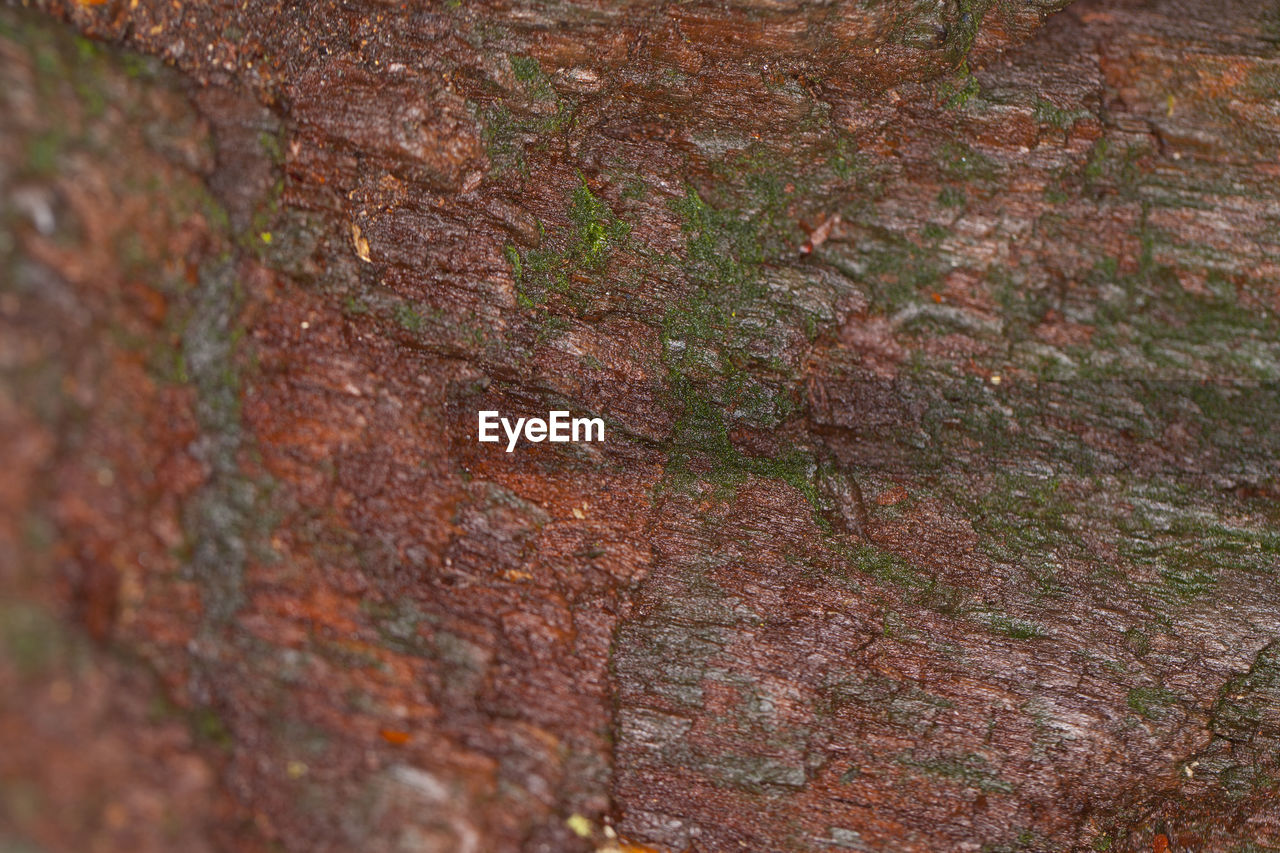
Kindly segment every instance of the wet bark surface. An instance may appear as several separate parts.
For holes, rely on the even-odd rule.
[[[1280,6],[1248,2],[643,3],[191,4],[140,1],[0,9],[0,424],[0,581],[0,843],[44,849],[575,850],[1265,850],[1279,847],[1280,646],[1278,430],[1280,361]],[[530,417],[558,408],[605,419],[606,442],[505,447],[475,441],[478,410]]]

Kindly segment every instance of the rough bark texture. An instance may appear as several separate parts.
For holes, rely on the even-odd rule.
[[[627,3],[197,4],[116,0],[0,9],[0,613],[0,847],[24,850],[707,851],[1266,850],[1280,848],[1280,430],[1280,5],[1239,0]],[[528,416],[562,408],[607,419],[605,443],[504,448],[474,441],[478,409]]]

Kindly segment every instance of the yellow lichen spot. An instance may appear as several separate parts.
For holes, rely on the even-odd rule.
[[[263,243],[269,245],[272,241],[273,238],[271,233],[267,231],[262,231],[259,236]]]
[[[360,227],[356,224],[352,222],[351,231],[353,243],[357,254],[360,259],[368,263],[371,263],[370,249],[368,241],[362,235]]]
[[[583,815],[575,813],[566,820],[566,824],[568,828],[581,838],[589,838],[593,833],[593,826],[591,821]]]
[[[290,779],[298,779],[306,775],[308,771],[308,767],[304,762],[293,760],[286,765],[286,773]]]
[[[1172,94],[1168,94],[1167,99],[1167,116],[1171,117],[1174,115],[1175,103],[1175,96]]]

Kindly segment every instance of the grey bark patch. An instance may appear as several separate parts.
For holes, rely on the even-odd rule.
[[[202,270],[194,296],[194,304],[182,341],[187,374],[197,393],[196,413],[202,431],[193,448],[193,455],[206,467],[206,483],[187,510],[186,526],[193,548],[186,572],[203,586],[206,628],[228,622],[241,605],[242,578],[249,551],[248,536],[255,523],[256,486],[241,472],[237,458],[242,443],[240,384],[235,362],[234,325],[238,302],[238,288],[233,263],[228,260]]]

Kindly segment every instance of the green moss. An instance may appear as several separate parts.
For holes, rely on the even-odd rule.
[[[571,326],[570,321],[560,316],[548,316],[540,326],[535,337],[535,343],[540,344],[554,340],[566,332]]]
[[[1059,185],[1047,184],[1043,192],[1043,196],[1046,203],[1053,207],[1063,205],[1069,201],[1070,197]]]
[[[13,601],[0,603],[0,654],[12,664],[22,677],[38,677],[57,666],[65,664],[74,648],[74,640],[55,616],[44,607],[33,603]]]
[[[425,317],[409,304],[399,303],[393,309],[393,318],[405,330],[416,333],[422,330],[425,323]]]
[[[282,210],[281,200],[283,196],[284,184],[283,176],[278,176],[262,197],[258,199],[249,224],[238,237],[239,244],[264,260],[271,260],[278,252],[279,247],[271,248],[276,239],[273,231],[279,222],[282,228],[287,228],[286,224],[280,222]],[[268,134],[262,134],[260,138],[273,138]],[[274,266],[281,266],[277,262]]]
[[[684,196],[672,202],[672,207],[681,218],[681,225],[686,239],[685,252],[687,269],[693,279],[719,290],[750,287],[756,281],[759,265],[764,261],[764,244],[761,229],[771,211],[747,211],[736,208],[719,209],[710,205],[691,187],[687,187]],[[765,188],[765,204],[776,204],[777,200],[767,179],[757,179],[755,186]],[[758,289],[752,289],[746,296],[759,295]]]
[[[928,581],[917,568],[896,553],[866,545],[857,545],[848,555],[858,571],[872,576],[883,582],[907,588],[920,588]]]
[[[1034,102],[1033,109],[1033,116],[1038,124],[1045,125],[1064,131],[1068,130],[1077,122],[1083,119],[1091,117],[1092,113],[1088,109],[1068,110],[1059,107],[1047,99],[1037,97]]]
[[[228,728],[215,710],[209,707],[200,707],[190,712],[189,718],[191,729],[196,738],[203,743],[225,751],[230,751],[234,744],[234,740]]]
[[[714,410],[715,434],[727,437],[729,418],[755,424],[776,424],[789,413],[791,404],[785,387],[790,369],[774,357],[760,355],[776,348],[761,339],[774,333],[773,328],[754,319],[762,314],[777,314],[761,275],[779,200],[773,180],[765,175],[746,181],[749,209],[712,207],[692,187],[671,205],[680,216],[685,240],[684,272],[693,287],[684,298],[668,307],[661,324],[660,334],[671,392],[684,410],[689,426],[706,423],[708,411]],[[687,438],[708,433],[699,427],[679,432]],[[698,438],[690,442],[678,437],[677,444],[713,446]],[[793,321],[803,325],[807,320],[796,311]],[[740,461],[728,467],[742,468]]]
[[[540,150],[546,148],[550,138],[569,127],[573,120],[573,107],[567,100],[555,97],[553,110],[531,112],[527,111],[515,112],[504,103],[497,103],[484,110],[481,115],[483,127],[482,135],[491,164],[491,173],[496,176],[512,171],[528,176],[526,155],[531,146]]]
[[[1148,498],[1138,502],[1134,512],[1118,525],[1125,535],[1120,542],[1120,553],[1130,565],[1150,569],[1160,580],[1150,588],[1166,606],[1182,605],[1212,593],[1224,572],[1270,574],[1274,572],[1280,549],[1280,535],[1266,526],[1227,525],[1201,510],[1179,507],[1188,499],[1172,493],[1157,503]]]
[[[837,136],[832,152],[828,155],[827,162],[833,173],[837,178],[843,181],[850,181],[864,179],[872,174],[871,159],[859,151],[855,142],[850,138],[843,136]]]
[[[1220,689],[1218,698],[1213,707],[1209,726],[1215,735],[1236,743],[1249,743],[1261,734],[1267,742],[1280,738],[1280,716],[1275,709],[1280,708],[1280,644],[1271,643],[1258,653],[1249,671],[1229,679]]]
[[[1130,628],[1123,632],[1123,639],[1125,644],[1135,656],[1139,658],[1143,657],[1150,651],[1151,643],[1151,638],[1149,634],[1136,628]]]
[[[981,86],[978,80],[970,71],[967,62],[962,62],[961,66],[954,76],[943,80],[938,87],[938,99],[947,109],[962,109],[981,93]]]
[[[61,130],[50,130],[31,139],[27,144],[25,165],[29,176],[33,178],[47,178],[56,174],[67,140]]]
[[[579,175],[580,181],[573,193],[569,218],[575,229],[574,241],[568,249],[571,260],[583,267],[597,269],[601,267],[608,256],[610,249],[625,242],[630,233],[630,226],[617,218],[606,204],[592,193],[583,178]]]
[[[515,117],[505,104],[498,103],[484,110],[481,115],[483,128],[482,136],[491,165],[491,174],[497,176],[512,170],[523,175],[528,174],[524,151],[527,136],[539,134],[544,130],[537,119],[528,119]]]
[[[985,844],[980,848],[980,853],[1028,853],[1028,851],[1043,851],[1051,848],[1047,841],[1032,829],[1017,829],[1009,834],[1013,837],[1009,841]]]
[[[1192,565],[1185,565],[1161,571],[1161,578],[1165,588],[1175,600],[1190,601],[1212,592],[1217,583],[1216,572],[1205,568]]]
[[[1096,142],[1079,176],[1087,193],[1095,193],[1104,187],[1114,188],[1123,198],[1135,198],[1141,176],[1138,161],[1151,150],[1148,145],[1136,143],[1127,146],[1122,150],[1116,148],[1109,139],[1103,137]]]
[[[1056,478],[1044,479],[1009,470],[999,475],[993,488],[978,498],[972,505],[970,519],[975,529],[983,538],[983,549],[996,559],[1017,564],[1034,557],[1051,558],[1053,549],[1075,545],[1071,521],[1075,502],[1062,492],[1062,481]]]
[[[537,150],[545,149],[552,137],[569,127],[573,120],[574,113],[572,101],[556,92],[537,61],[531,57],[513,56],[508,59],[519,88],[511,97],[495,101],[478,111],[483,127],[482,135],[491,164],[491,173],[497,175],[512,172],[528,176],[526,156],[531,146]]]
[[[675,425],[667,457],[668,484],[677,488],[690,484],[700,475],[724,492],[736,487],[747,476],[742,455],[732,444],[722,410],[688,381],[673,373],[669,378],[672,393],[681,405],[681,414]]]
[[[929,242],[935,244],[946,238],[950,233],[947,229],[937,223],[929,222],[923,228],[920,235]]]
[[[707,397],[686,379],[672,372],[669,377],[672,393],[681,406],[681,414],[675,425],[668,449],[666,475],[663,488],[681,490],[700,480],[708,483],[723,497],[727,497],[750,476],[779,480],[796,489],[810,505],[819,526],[827,529],[816,484],[819,471],[811,453],[795,449],[772,457],[757,457],[744,454],[733,445],[723,411],[715,401]]]
[[[515,55],[509,57],[509,63],[516,80],[537,97],[551,97],[549,79],[543,71],[539,62],[531,57]]]
[[[1002,172],[998,163],[964,143],[956,140],[949,140],[940,146],[936,155],[936,162],[944,174],[954,180],[972,183],[990,183],[998,180]]]
[[[509,244],[503,248],[504,256],[510,265],[518,303],[523,309],[540,309],[543,322],[553,314],[565,312],[583,312],[601,285],[617,252],[635,250],[630,240],[630,226],[615,215],[608,205],[591,191],[580,174],[579,182],[572,192],[565,216],[567,224],[544,235],[542,245],[535,249],[522,250]]]
[[[980,30],[983,18],[994,0],[955,0],[945,6],[946,12],[942,34],[942,46],[945,51],[946,61],[953,66],[960,66],[964,65]]]
[[[900,764],[918,771],[934,778],[986,792],[1013,793],[1014,786],[991,770],[988,762],[983,756],[973,753],[927,757],[918,757],[915,750],[909,750],[897,759]]]
[[[278,168],[284,165],[283,131],[278,130],[274,132],[262,131],[258,134],[258,141],[263,154],[272,165]]]
[[[1051,101],[1038,96],[1032,107],[1032,117],[1036,119],[1036,123],[1068,132],[1079,120],[1091,118],[1093,114],[1088,109],[1068,110],[1063,109]]]
[[[897,587],[912,604],[949,616],[965,616],[970,610],[970,595],[966,590],[945,582],[933,572],[915,565],[900,554],[868,544],[860,543],[852,546],[833,540],[825,543],[843,562],[827,572],[834,575],[843,568],[875,579],[881,583]],[[837,579],[846,580],[837,574]]]
[[[1106,352],[1130,351],[1144,359],[1152,375],[1172,378],[1210,375],[1219,380],[1275,381],[1280,378],[1280,346],[1277,342],[1280,324],[1270,311],[1242,304],[1230,283],[1220,275],[1208,274],[1205,293],[1190,293],[1181,285],[1177,271],[1154,260],[1156,249],[1166,237],[1145,224],[1145,216],[1137,232],[1142,249],[1137,270],[1119,275],[1114,268],[1095,267],[1092,283],[1109,290],[1108,298],[1097,303],[1095,319],[1098,329],[1093,349],[1080,351],[1080,357],[1098,362],[1102,373],[1127,377],[1134,369],[1133,359],[1104,361]]]
[[[1126,699],[1128,707],[1144,718],[1150,720],[1158,720],[1163,718],[1171,707],[1175,705],[1178,700],[1177,695],[1166,689],[1159,687],[1139,687],[1129,690]]]
[[[815,478],[820,473],[811,453],[795,448],[767,457],[743,455],[728,437],[736,429],[775,429],[796,411],[795,338],[814,341],[834,315],[820,301],[836,295],[822,293],[797,270],[793,281],[768,265],[770,258],[792,256],[801,240],[792,209],[807,179],[760,146],[718,162],[714,170],[722,183],[704,194],[691,187],[669,203],[680,222],[685,247],[679,258],[667,261],[689,284],[683,297],[667,305],[659,329],[669,395],[681,414],[669,444],[667,486],[687,486],[700,479],[727,494],[749,476],[781,480],[799,491],[814,508],[819,525],[825,526]],[[864,162],[847,140],[837,139],[827,151],[824,181],[837,171],[851,178],[862,174]]]
[[[1280,51],[1280,2],[1272,1],[1269,6],[1261,13],[1260,28],[1263,39],[1272,46],[1273,51]]]
[[[965,206],[967,202],[966,195],[963,189],[950,186],[946,186],[939,193],[938,202],[941,206],[951,208],[961,208]]]
[[[859,256],[860,268],[849,267],[837,260],[834,265],[847,275],[864,282],[869,287],[872,307],[878,312],[893,313],[909,305],[920,302],[926,293],[938,290],[948,266],[938,253],[935,242],[946,233],[928,229],[932,239],[925,245],[918,245],[907,238],[878,227],[871,227],[871,238]]]
[[[988,624],[992,631],[1010,638],[1020,640],[1038,639],[1046,635],[1042,627],[1032,622],[1012,618],[1006,615],[997,613],[990,616]]]

